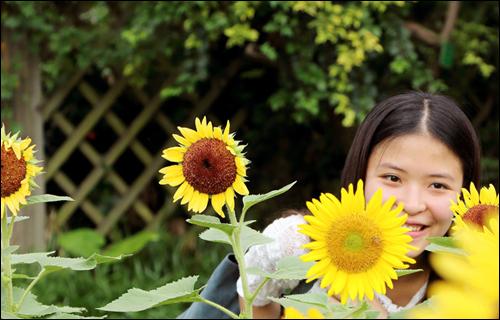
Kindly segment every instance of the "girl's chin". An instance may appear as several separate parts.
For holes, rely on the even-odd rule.
[[[420,241],[416,240],[418,241],[412,241],[410,244],[418,249],[414,250],[413,250],[408,253],[407,256],[414,259],[418,257],[424,252],[426,247],[429,243],[426,241]]]

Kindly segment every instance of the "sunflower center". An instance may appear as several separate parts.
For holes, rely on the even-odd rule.
[[[374,266],[382,254],[383,248],[381,232],[374,222],[370,221],[368,217],[361,215],[350,215],[336,222],[329,231],[328,247],[329,253],[333,263],[341,270],[351,273],[357,273],[366,271]]]
[[[226,145],[223,141],[216,139],[210,139],[204,138],[191,145],[186,152],[183,159],[183,173],[185,178],[192,187],[199,192],[207,194],[218,194],[224,191],[234,183],[236,176],[237,170],[235,161],[235,157],[230,151],[226,149]]]
[[[17,159],[16,155],[12,149],[6,150],[2,144],[1,149],[1,198],[7,197],[19,190],[21,186],[21,183],[26,176],[26,162],[22,156],[21,159]]]
[[[463,220],[467,223],[472,223],[477,225],[481,227],[486,224],[486,218],[494,214],[498,215],[498,210],[499,210],[498,206],[490,205],[478,204],[469,209],[463,216]]]

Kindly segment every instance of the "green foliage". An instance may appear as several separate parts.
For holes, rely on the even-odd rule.
[[[159,237],[158,233],[152,231],[145,230],[121,240],[113,243],[103,250],[103,254],[109,256],[117,256],[129,254],[134,254],[138,252],[144,248],[149,242],[154,241],[158,241]]]
[[[88,257],[95,253],[101,253],[105,256],[115,257],[125,255],[135,254],[144,248],[149,242],[158,240],[159,236],[157,232],[149,231],[145,230],[133,235],[112,243],[105,248],[102,248],[106,241],[102,235],[93,229],[85,228],[81,228],[58,234],[57,241],[58,246],[68,253],[74,256],[79,256]]]
[[[452,77],[437,76],[434,67],[440,58],[427,45],[412,37],[404,25],[406,21],[413,19],[412,10],[420,5],[431,8],[429,16],[440,16],[425,23],[426,28],[433,30],[441,27],[446,3],[431,5],[398,1],[333,3],[313,1],[289,1],[169,2],[134,3],[92,1],[59,5],[54,2],[6,2],[2,15],[2,26],[19,34],[30,34],[32,47],[44,57],[42,64],[44,86],[49,92],[58,83],[63,83],[66,75],[73,73],[75,64],[81,68],[95,64],[102,74],[128,75],[135,84],[143,86],[152,75],[171,71],[175,65],[184,81],[162,91],[164,99],[189,92],[206,81],[211,71],[209,61],[218,58],[213,49],[220,45],[245,55],[244,47],[253,43],[258,44],[259,52],[278,69],[280,83],[267,102],[274,110],[291,110],[292,117],[300,123],[316,118],[323,118],[332,110],[343,117],[343,126],[351,126],[360,121],[378,98],[378,93],[407,82],[408,88],[442,92],[454,84]],[[448,68],[458,63],[461,70],[473,68],[484,78],[491,78],[496,69],[493,53],[498,51],[498,35],[494,26],[484,24],[484,18],[499,8],[481,1],[477,4],[464,3],[450,41],[442,52],[446,58]],[[2,61],[2,99],[10,99],[17,80],[12,69],[6,71]]]
[[[45,194],[41,195],[36,195],[27,197],[27,205],[29,205],[39,203],[55,202],[60,201],[72,201],[74,200],[70,197],[66,196],[59,196],[48,194]]]
[[[253,206],[261,202],[265,201],[282,194],[286,192],[291,189],[296,182],[296,181],[293,182],[279,189],[275,190],[273,190],[264,194],[250,195],[244,196],[243,199],[242,220],[244,220],[245,215],[248,210]]]
[[[248,273],[252,274],[256,274],[266,278],[274,279],[278,279],[301,280],[306,279],[306,274],[309,269],[314,265],[314,262],[303,262],[299,257],[295,256],[288,256],[290,257],[285,257],[279,261],[276,266],[276,270],[272,273],[266,272],[256,268],[248,268]]]
[[[174,302],[191,302],[196,301],[196,297],[199,290],[194,290],[194,286],[199,276],[191,276],[167,284],[154,290],[146,291],[134,288],[129,290],[119,298],[102,307],[98,308],[98,310],[120,312],[134,312],[141,311],[152,308],[159,305],[169,304]]]
[[[456,254],[460,255],[464,255],[466,254],[463,249],[459,248],[452,237],[427,237],[427,240],[431,243],[424,249],[431,252],[444,252]]]
[[[70,254],[74,256],[79,256],[88,257],[94,253],[99,252],[101,248],[105,243],[105,238],[100,234],[93,229],[85,228],[81,228],[62,233],[63,234],[58,235],[57,240],[58,245],[65,251]]]
[[[82,272],[62,271],[55,274],[50,274],[39,282],[32,292],[39,297],[39,301],[46,305],[61,304],[84,307],[87,311],[87,316],[101,316],[108,314],[108,318],[174,318],[188,306],[182,303],[159,307],[141,312],[110,314],[95,309],[116,299],[133,287],[145,290],[151,290],[163,284],[195,274],[199,274],[198,286],[206,282],[212,271],[228,251],[228,247],[218,246],[198,239],[197,235],[201,228],[195,227],[182,237],[175,236],[168,233],[162,233],[158,241],[150,242],[140,251],[133,256],[118,263],[103,265],[91,272]],[[33,265],[18,265],[17,269],[19,273],[32,273]],[[89,294],[88,288],[92,288],[92,294]]]

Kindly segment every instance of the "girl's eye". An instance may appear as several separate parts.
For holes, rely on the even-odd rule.
[[[431,186],[432,187],[435,189],[447,189],[449,188],[445,185],[440,183],[432,183]]]
[[[400,181],[399,177],[398,177],[394,175],[385,175],[384,177],[385,179],[390,181],[393,182],[398,182]]]

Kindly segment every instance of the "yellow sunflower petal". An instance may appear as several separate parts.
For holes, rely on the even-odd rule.
[[[234,212],[234,192],[232,188],[233,187],[229,187],[225,192],[226,204],[229,209],[233,212]]]
[[[217,213],[223,218],[225,217],[225,215],[222,209],[223,206],[225,202],[225,192],[214,195],[212,195],[211,198],[212,206]]]
[[[237,170],[237,174],[244,177],[246,176],[246,167],[241,157],[235,157],[235,162]]]
[[[183,160],[184,155],[186,151],[186,148],[182,147],[172,147],[163,151],[162,156],[164,158],[169,161],[174,162],[182,162]]]
[[[232,186],[237,193],[241,195],[248,195],[249,193],[248,189],[247,189],[241,176],[237,175],[236,176],[235,181]]]
[[[194,188],[190,185],[188,184],[184,193],[184,195],[181,201],[181,205],[183,205],[190,202],[193,196],[194,192]]]
[[[191,145],[191,142],[190,142],[182,136],[175,134],[173,134],[172,137],[178,142],[182,145],[187,147],[187,146]]]
[[[164,176],[163,178],[159,183],[163,185],[167,184],[174,187],[179,185],[185,181],[185,179],[183,175],[179,175],[177,176]]]
[[[183,173],[183,166],[181,165],[173,165],[171,166],[165,167],[159,170],[159,172],[166,175],[171,177],[176,176],[182,175]]]
[[[188,186],[189,185],[187,181],[184,181],[179,188],[178,188],[173,197],[173,202],[175,202],[183,198],[185,194],[186,189]]]
[[[178,128],[178,129],[182,134],[189,142],[193,143],[201,139],[201,137],[199,133],[189,128],[179,127]]]

